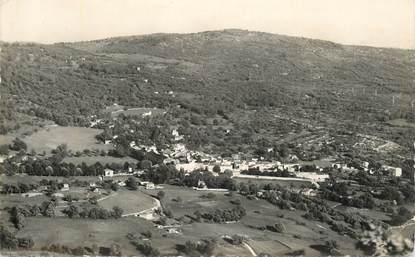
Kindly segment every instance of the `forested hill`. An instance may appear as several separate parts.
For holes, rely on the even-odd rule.
[[[361,117],[358,121],[382,121],[397,117],[411,120],[415,118],[410,104],[415,98],[414,82],[415,60],[415,51],[339,45],[331,42],[238,30],[226,30],[189,34],[158,34],[143,36],[124,37],[77,43],[62,43],[50,45],[1,43],[2,97],[2,118],[15,111],[52,120],[62,125],[73,124],[83,125],[88,116],[115,102],[127,106],[165,107],[179,104],[190,111],[206,116],[249,109],[268,108],[278,108],[282,112],[305,116],[310,115],[318,119],[323,114],[336,119],[351,120]],[[173,97],[168,92],[174,92]]]

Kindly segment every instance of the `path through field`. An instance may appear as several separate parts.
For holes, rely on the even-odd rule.
[[[129,213],[122,215],[122,217],[135,216],[141,215],[146,216],[148,215],[142,215],[144,214],[148,214],[150,215],[154,213],[157,209],[161,209],[162,207],[161,203],[158,199],[154,198],[153,197],[154,205],[154,206],[145,210],[139,212]]]
[[[253,248],[247,243],[245,242],[243,242],[244,246],[250,251],[251,255],[256,257],[257,255]]]

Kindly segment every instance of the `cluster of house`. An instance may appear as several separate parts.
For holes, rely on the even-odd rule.
[[[385,173],[389,175],[389,176],[400,177],[402,176],[402,168],[385,165],[381,165],[380,171]],[[344,172],[357,172],[359,169],[355,167],[344,164],[336,163],[331,166],[334,168],[340,170]],[[369,166],[369,162],[366,161],[362,162],[362,163],[360,168],[372,175],[375,174],[375,170],[371,169]]]

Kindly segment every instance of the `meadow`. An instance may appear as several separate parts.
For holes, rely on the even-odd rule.
[[[108,145],[101,144],[96,140],[95,136],[102,132],[102,131],[98,129],[78,127],[70,127],[52,126],[39,131],[23,139],[28,146],[29,151],[33,149],[37,152],[41,152],[45,151],[48,152],[54,149],[61,144],[66,144],[69,150],[76,151],[82,151],[85,149],[90,149],[107,150],[112,149],[112,146]]]

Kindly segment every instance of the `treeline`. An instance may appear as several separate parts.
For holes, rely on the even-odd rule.
[[[17,250],[21,249],[22,250],[26,250],[31,249],[34,245],[34,243],[31,237],[17,237],[12,233],[5,228],[5,227],[1,226],[0,229],[0,249],[5,250]]]
[[[106,210],[106,209],[99,206],[97,206],[89,207],[85,206],[81,208],[73,204],[70,205],[70,206],[62,211],[67,217],[72,218],[79,218],[100,219],[111,219],[109,218],[117,219],[122,217],[123,211],[120,207],[116,206],[115,205],[111,211]]]
[[[34,217],[38,216],[53,217],[55,216],[56,202],[53,200],[49,201],[45,201],[40,205],[34,204],[36,205],[29,206],[31,205],[17,206],[13,207],[9,210],[10,216],[10,221],[14,224],[17,229],[19,229],[23,228],[26,224],[26,217]]]
[[[73,248],[65,245],[59,244],[52,244],[50,245],[41,247],[41,250],[44,251],[52,252],[62,254],[78,256],[92,255],[111,256],[122,256],[122,252],[121,247],[117,244],[112,244],[110,247],[93,245],[91,246],[83,246],[75,247]]]
[[[261,171],[257,168],[256,169],[250,168],[250,169],[242,171],[241,170],[241,174],[251,175],[262,176],[282,177],[296,177],[295,174],[288,172],[288,170],[281,170],[271,171],[267,170]]]
[[[105,174],[104,170],[107,168],[112,169],[116,171],[122,170],[123,171],[128,171],[128,167],[133,164],[126,163],[123,165],[115,163],[102,165],[99,161],[94,164],[88,165],[84,162],[80,164],[76,165],[72,163],[68,163],[62,162],[63,163],[54,162],[49,159],[38,159],[34,160],[30,157],[27,161],[21,162],[19,166],[11,160],[6,160],[3,164],[5,170],[12,174],[19,173],[25,173],[32,176],[61,176],[65,177],[74,176],[101,176]]]
[[[214,211],[201,214],[201,217],[209,221],[217,223],[231,222],[238,221],[246,215],[246,209],[240,206],[236,206],[235,208],[222,209],[215,209]]]

